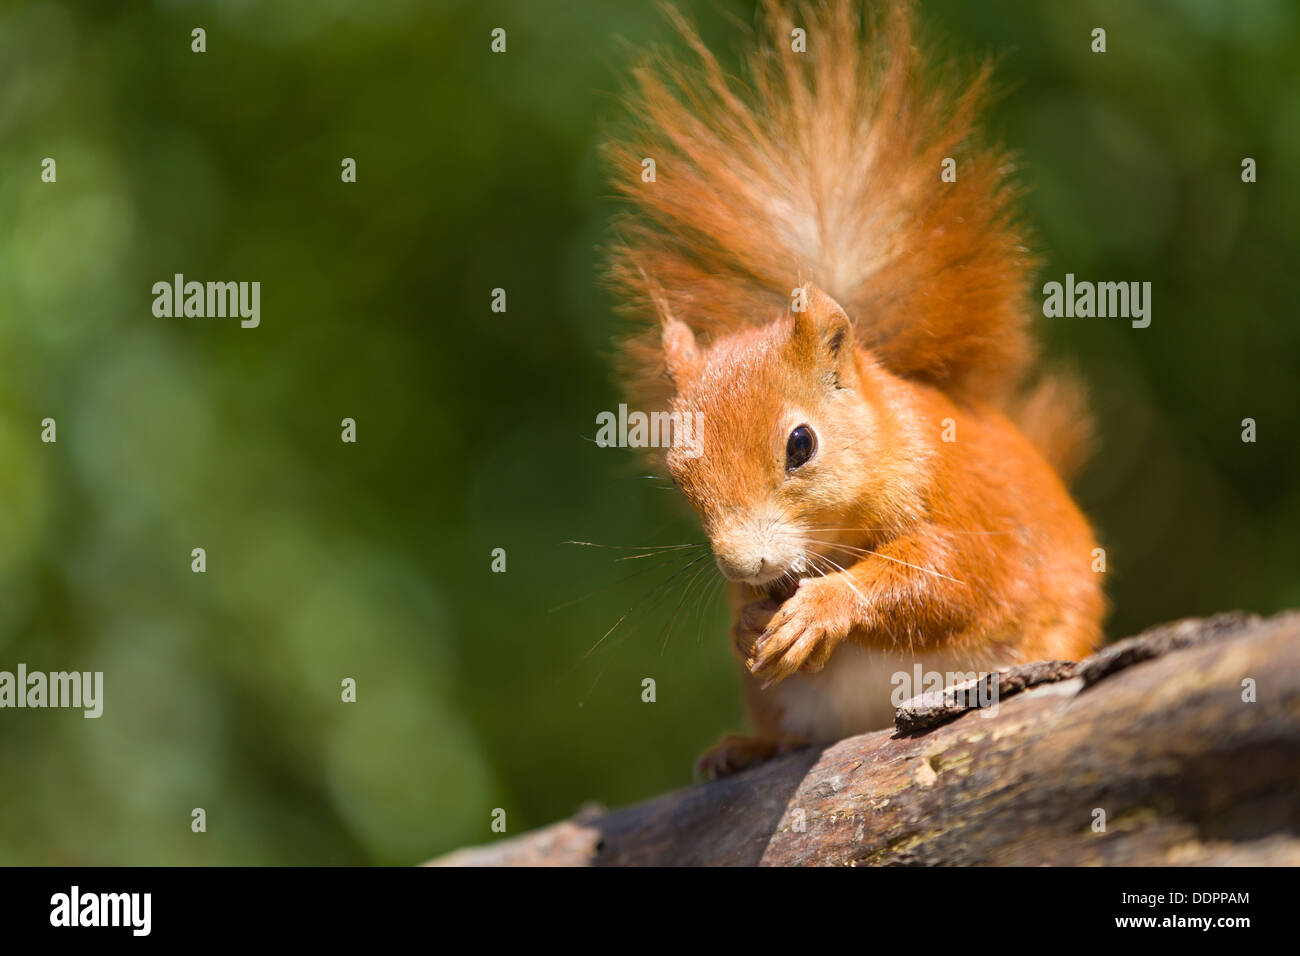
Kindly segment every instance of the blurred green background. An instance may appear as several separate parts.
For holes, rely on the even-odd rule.
[[[510,833],[558,819],[590,799],[618,806],[688,782],[694,755],[744,719],[712,573],[646,597],[685,560],[617,561],[628,552],[564,545],[570,538],[628,547],[704,540],[688,512],[632,452],[594,446],[594,415],[620,401],[609,359],[618,324],[598,283],[601,244],[613,209],[595,152],[635,49],[671,36],[650,2],[231,1],[138,3],[7,2],[0,23],[0,669],[105,671],[105,715],[88,721],[75,711],[0,711],[0,863],[406,863],[490,838],[492,809],[505,808]],[[1152,327],[1101,319],[1042,322],[1050,356],[1072,360],[1091,383],[1102,444],[1078,491],[1111,555],[1112,637],[1179,616],[1299,605],[1300,489],[1295,479],[1300,343],[1297,303],[1300,24],[1287,0],[1048,3],[923,2],[922,14],[948,52],[998,56],[1004,93],[989,119],[992,132],[1019,153],[1046,280],[1065,276],[1153,282]],[[180,271],[193,280],[261,280],[261,328],[224,320],[154,318],[151,285]],[[729,63],[743,42],[727,18],[753,23],[752,2],[687,3]],[[1108,53],[1088,52],[1092,27],[1108,28]],[[489,53],[491,28],[507,29],[508,53]],[[341,158],[357,159],[358,182],[340,183]],[[40,442],[42,418],[57,419],[58,444]],[[191,573],[191,548],[207,548],[208,572]],[[357,679],[358,703],[340,703],[342,678]],[[58,183],[40,182],[42,158],[57,159]],[[340,442],[342,418],[357,419],[358,443]],[[1241,442],[1242,418],[1258,420],[1258,443]],[[207,29],[207,53],[189,51],[194,26]],[[1258,183],[1241,183],[1244,156],[1258,161]],[[508,290],[507,313],[489,311],[494,287]],[[641,703],[642,678],[657,679],[657,703]],[[190,832],[193,807],[207,810],[207,833]],[[507,573],[491,573],[491,549],[506,549]]]

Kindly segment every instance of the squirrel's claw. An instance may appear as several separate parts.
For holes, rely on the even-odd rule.
[[[766,630],[773,618],[781,607],[776,601],[765,599],[746,604],[741,610],[736,623],[732,630],[733,644],[740,657],[749,665],[757,654],[759,638]]]

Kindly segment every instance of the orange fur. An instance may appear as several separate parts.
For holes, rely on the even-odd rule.
[[[1004,152],[979,144],[973,125],[989,91],[987,67],[964,79],[926,63],[914,40],[909,8],[894,3],[870,25],[861,24],[856,3],[843,0],[789,9],[766,0],[767,42],[748,57],[749,87],[740,90],[678,13],[669,11],[696,62],[664,60],[637,68],[628,111],[637,118],[626,135],[606,144],[615,187],[637,211],[621,222],[612,276],[631,304],[655,326],[651,287],[662,289],[669,309],[710,338],[767,321],[785,309],[801,277],[830,293],[854,319],[859,340],[895,372],[933,382],[953,393],[1003,399],[1013,389],[1031,355],[1024,301],[1032,261],[1014,224],[1014,191],[1005,180],[1012,164]],[[637,366],[654,369],[657,344],[655,329],[629,345]],[[792,52],[789,33],[796,23],[807,30],[808,53]],[[940,163],[948,156],[958,160],[957,183],[939,183]],[[657,162],[656,182],[641,182],[641,162],[647,156]]]
[[[972,127],[987,89],[987,68],[962,85],[932,71],[915,43],[909,6],[897,2],[864,27],[851,0],[790,7],[764,0],[769,42],[748,57],[748,88],[731,81],[685,21],[671,13],[694,57],[693,66],[668,59],[639,68],[631,108],[640,125],[608,146],[617,188],[633,203],[612,253],[612,277],[644,325],[626,345],[628,368],[647,402],[662,390],[675,411],[693,413],[703,456],[670,450],[668,467],[703,520],[720,567],[733,580],[738,616],[733,634],[758,739],[739,746],[733,737],[705,758],[705,769],[721,773],[806,740],[867,729],[885,717],[889,667],[907,669],[914,658],[986,668],[1036,659],[1082,657],[1098,643],[1104,603],[1092,563],[1093,536],[1053,467],[1076,467],[1088,431],[1077,389],[1054,377],[1026,395],[1020,386],[1033,358],[1026,295],[1031,265],[1016,227],[1004,153],[980,144]],[[793,467],[786,448],[801,425],[816,437],[813,457]],[[958,159],[957,183],[940,182],[941,160]],[[807,29],[807,54],[791,52],[790,30]],[[640,181],[642,157],[656,159],[657,181]],[[799,288],[808,307],[790,309]]]

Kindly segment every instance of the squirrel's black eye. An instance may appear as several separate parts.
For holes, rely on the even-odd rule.
[[[800,467],[813,457],[817,447],[816,435],[808,425],[800,425],[793,430],[788,438],[786,450],[786,470],[794,470]]]

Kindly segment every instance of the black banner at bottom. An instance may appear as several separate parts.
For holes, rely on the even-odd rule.
[[[396,932],[435,942],[438,934],[471,930],[488,934],[495,943],[517,933],[521,939],[583,940],[617,946],[637,929],[662,934],[679,927],[690,938],[711,930],[740,937],[763,932],[772,920],[787,923],[782,932],[807,931],[819,943],[842,928],[874,945],[942,943],[944,939],[1083,941],[1099,938],[1184,941],[1193,934],[1227,946],[1259,928],[1276,933],[1290,928],[1281,910],[1294,874],[1286,869],[1039,869],[673,870],[563,871],[459,869],[141,868],[0,868],[0,920],[6,940],[75,938],[77,942],[160,940],[168,942],[373,942]]]

